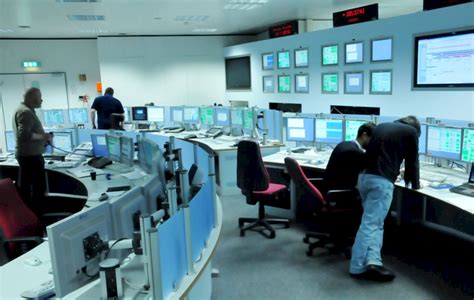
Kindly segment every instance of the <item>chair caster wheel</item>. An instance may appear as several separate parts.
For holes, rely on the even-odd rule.
[[[276,237],[276,236],[275,232],[271,232],[270,235],[270,239],[272,239]]]
[[[313,256],[312,255],[312,251],[308,250],[307,252],[306,250],[306,255],[309,257]]]
[[[304,237],[303,240],[304,243],[309,243],[309,238],[308,237]]]
[[[241,230],[240,233],[240,237],[244,237],[245,235],[245,231]]]

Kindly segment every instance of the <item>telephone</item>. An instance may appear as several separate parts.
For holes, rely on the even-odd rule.
[[[213,137],[217,135],[221,135],[223,127],[221,126],[212,126],[214,127],[210,127],[205,133],[208,137]]]
[[[101,169],[108,165],[112,164],[112,161],[109,159],[105,157],[94,157],[88,161],[88,165],[89,165],[95,168]]]
[[[65,160],[77,160],[81,161],[85,160],[86,157],[92,156],[92,143],[91,143],[86,142],[81,144],[72,151],[72,153],[68,154],[65,158]]]

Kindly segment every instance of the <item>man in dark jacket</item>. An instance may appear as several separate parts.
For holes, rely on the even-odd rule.
[[[379,281],[389,281],[394,279],[395,275],[390,271],[382,266],[382,261],[380,252],[382,245],[384,220],[389,210],[393,195],[394,183],[400,172],[400,164],[405,160],[405,170],[404,179],[407,187],[410,183],[413,189],[420,189],[419,176],[418,141],[421,131],[419,122],[415,116],[409,116],[390,123],[384,123],[377,126],[374,130],[366,152],[367,167],[358,177],[358,187],[361,197],[364,211],[361,222],[352,250],[350,273],[354,278],[364,278]]]
[[[123,106],[119,100],[114,97],[113,98],[114,90],[110,87],[105,90],[104,96],[96,97],[91,107],[90,117],[92,121],[93,129],[96,129],[95,118],[97,111],[98,117],[98,129],[111,129],[111,114],[119,114],[123,116],[124,112]]]

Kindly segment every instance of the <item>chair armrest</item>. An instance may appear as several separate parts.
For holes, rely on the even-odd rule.
[[[7,246],[12,243],[14,244],[18,244],[20,249],[21,249],[21,253],[25,253],[27,252],[44,241],[42,237],[36,236],[25,236],[23,237],[18,237],[7,239],[2,241],[5,252],[6,253],[8,258],[13,258],[14,254],[15,253],[11,253],[10,247]]]
[[[326,193],[326,197],[325,198],[329,205],[329,206],[334,207],[355,207],[360,205],[360,202],[358,200],[359,195],[357,190],[355,189],[343,189],[341,190],[330,190]]]

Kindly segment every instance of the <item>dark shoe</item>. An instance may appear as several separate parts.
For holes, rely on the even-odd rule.
[[[366,271],[362,273],[358,274],[354,274],[350,273],[350,276],[357,279],[364,279],[382,282],[386,282],[391,281],[395,278],[395,274],[393,273],[389,270],[382,266],[374,265],[368,265]]]

